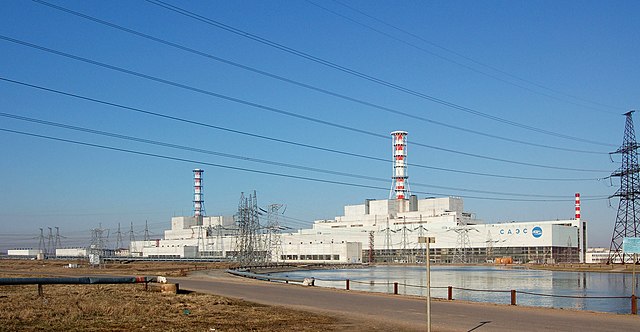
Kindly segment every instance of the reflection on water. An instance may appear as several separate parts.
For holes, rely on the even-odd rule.
[[[447,286],[454,286],[453,298],[472,301],[510,304],[510,290],[514,289],[519,292],[526,292],[566,296],[631,296],[632,274],[584,272],[561,272],[485,266],[434,266],[431,273],[432,297],[447,298]],[[351,279],[350,288],[356,290],[393,293],[394,282],[398,282],[398,292],[402,294],[425,296],[426,272],[424,267],[412,266],[380,266],[360,269],[330,270],[321,270],[279,273],[275,275],[300,278],[309,277],[316,277],[316,285],[324,287],[345,288],[345,279]],[[517,301],[519,305],[537,306],[620,313],[630,313],[631,299],[566,298],[532,295],[517,293]],[[487,290],[500,290],[506,292],[490,292],[454,289],[456,288]]]

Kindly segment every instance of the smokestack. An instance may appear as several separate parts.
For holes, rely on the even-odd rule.
[[[407,166],[406,162],[407,152],[406,148],[407,142],[406,136],[409,134],[405,131],[395,131],[391,133],[392,139],[393,153],[394,161],[392,181],[392,189],[396,199],[403,200],[409,196],[409,188],[407,172]]]
[[[580,193],[576,193],[575,196],[575,219],[578,221],[580,221],[581,217],[580,206]]]
[[[204,200],[202,190],[202,175],[205,170],[199,169],[193,169],[194,177],[194,201],[193,199],[194,207],[194,217],[200,217],[204,215]]]

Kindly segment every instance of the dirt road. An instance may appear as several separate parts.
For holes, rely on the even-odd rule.
[[[426,303],[424,298],[419,298],[301,286],[289,284],[272,283],[228,276],[218,272],[208,276],[203,274],[182,278],[173,278],[172,282],[181,283],[179,288],[208,293],[270,305],[274,305],[333,315],[355,322],[375,326],[380,330],[426,331]],[[614,331],[633,331],[640,330],[640,317],[636,316],[552,309],[435,300],[432,304],[432,323],[433,331]]]

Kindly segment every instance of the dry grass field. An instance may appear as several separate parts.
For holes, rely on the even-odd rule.
[[[192,293],[167,294],[145,291],[143,284],[126,284],[122,285],[43,285],[44,297],[38,296],[37,285],[11,286],[0,286],[0,331],[335,331],[344,329],[346,325],[333,318],[289,309],[261,305],[212,295]],[[188,270],[198,269],[192,264],[164,263],[142,263],[116,264],[99,269],[84,267],[71,269],[66,267],[71,262],[49,261],[20,261],[0,260],[0,277],[10,277],[105,274],[130,275],[182,275]],[[208,268],[215,266],[204,264]]]

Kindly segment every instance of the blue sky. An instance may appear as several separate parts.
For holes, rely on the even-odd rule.
[[[409,181],[418,196],[448,195],[465,197],[465,209],[486,222],[542,220],[573,217],[573,194],[579,191],[583,195],[582,214],[589,221],[591,246],[609,246],[618,201],[604,199],[615,192],[618,181],[605,179],[618,165],[606,154],[621,145],[625,119],[621,114],[637,106],[639,41],[638,2],[564,1],[376,1],[233,1],[185,2],[165,1],[193,13],[371,78],[367,80],[238,35],[146,1],[50,1],[54,4],[201,53],[196,54],[100,24],[34,1],[5,1],[0,4],[0,94],[2,154],[0,161],[0,240],[5,248],[33,242],[42,228],[58,226],[68,245],[89,241],[91,227],[110,227],[112,242],[118,222],[125,232],[133,221],[138,238],[146,220],[155,235],[168,226],[170,216],[192,214],[192,168],[203,168],[207,215],[234,214],[241,192],[257,191],[259,204],[285,203],[289,225],[295,229],[316,220],[340,215],[344,204],[359,204],[367,198],[388,199],[392,167],[390,163],[286,144],[127,110],[7,81],[14,81],[241,132],[381,159],[391,159],[390,131],[409,131]],[[380,179],[364,179],[297,169],[148,144],[34,123],[33,119],[198,149]],[[80,145],[20,134],[16,131],[187,160],[181,161]],[[354,102],[214,60],[211,56],[360,101]],[[153,77],[144,78],[19,44],[27,43]],[[549,135],[464,112],[460,108],[554,133]],[[283,177],[207,165],[212,164],[289,175]],[[469,172],[554,180],[529,180],[465,174]],[[368,186],[360,187],[297,179],[303,177]],[[325,121],[329,125],[303,119],[299,116]],[[433,97],[455,106],[432,102]],[[528,166],[523,164],[547,165],[554,168]],[[392,84],[396,89],[372,81]],[[380,108],[408,115],[393,114]]]

